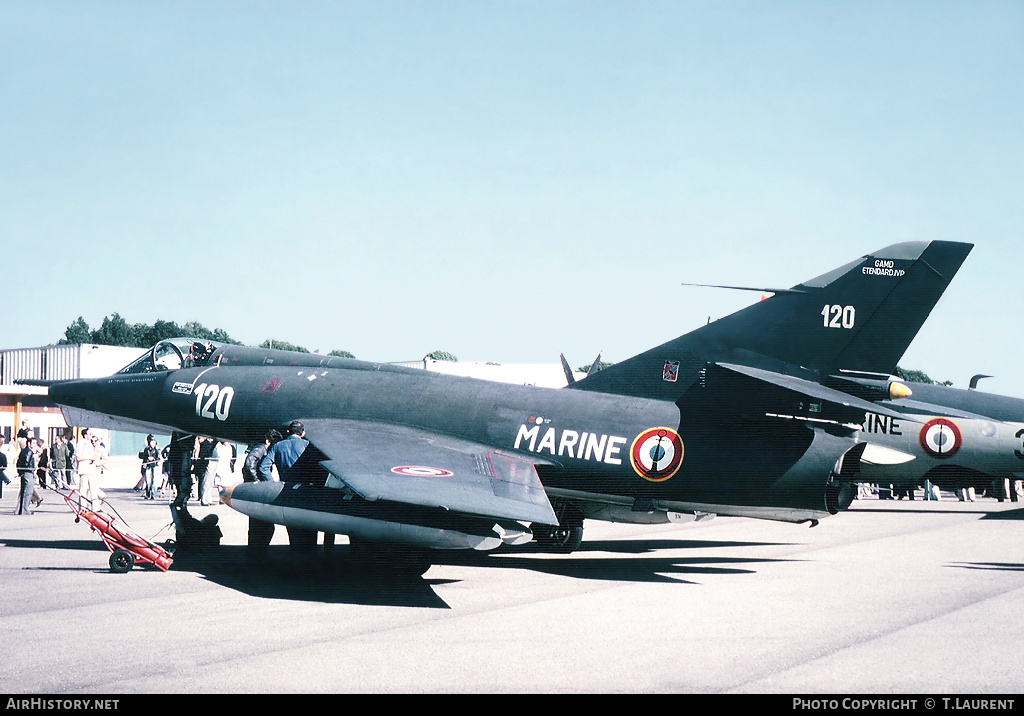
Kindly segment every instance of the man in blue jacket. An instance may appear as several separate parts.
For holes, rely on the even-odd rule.
[[[298,421],[292,421],[286,429],[287,437],[271,446],[260,464],[259,475],[261,480],[273,480],[271,467],[276,465],[279,478],[283,482],[302,480],[302,475],[292,469],[310,443],[304,438],[305,432],[303,424]],[[293,549],[311,550],[316,547],[317,531],[287,526],[290,544]]]
[[[259,473],[260,479],[269,481],[273,480],[271,468],[276,465],[281,482],[286,482],[297,477],[290,474],[292,466],[296,463],[308,444],[308,441],[304,439],[305,432],[302,423],[294,420],[287,428],[287,437],[275,443],[270,447],[260,463]]]

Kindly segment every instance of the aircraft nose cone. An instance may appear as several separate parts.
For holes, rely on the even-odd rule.
[[[87,396],[82,384],[76,381],[68,381],[70,382],[56,383],[48,387],[48,395],[51,400],[59,405],[68,405],[82,408]]]
[[[220,501],[222,504],[230,506],[231,502],[231,495],[234,489],[233,485],[228,486],[220,488]]]

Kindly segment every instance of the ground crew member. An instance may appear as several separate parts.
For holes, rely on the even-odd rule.
[[[280,432],[275,429],[270,429],[262,442],[254,444],[250,449],[243,464],[242,471],[243,481],[248,482],[263,481],[267,479],[260,473],[261,463],[271,446],[282,439]],[[249,516],[248,545],[252,548],[268,548],[277,526],[273,523]]]
[[[305,432],[303,424],[298,421],[292,421],[286,429],[287,437],[271,446],[260,463],[259,475],[263,480],[272,479],[271,468],[276,465],[281,482],[302,481],[302,475],[292,469],[307,447],[308,441],[304,439]],[[289,541],[293,549],[314,549],[316,542],[316,531],[288,526]]]

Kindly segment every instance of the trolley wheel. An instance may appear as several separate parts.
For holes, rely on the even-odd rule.
[[[130,552],[123,549],[118,549],[111,553],[109,560],[110,571],[117,573],[127,573],[135,566],[135,556]]]

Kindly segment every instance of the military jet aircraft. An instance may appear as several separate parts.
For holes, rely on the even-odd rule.
[[[911,423],[914,419],[880,402],[895,395],[887,378],[971,249],[971,244],[932,241],[895,244],[788,289],[771,289],[771,297],[560,389],[508,385],[379,363],[181,339],[163,341],[114,376],[52,384],[49,397],[61,407],[69,424],[148,432],[176,430],[244,443],[260,441],[268,429],[301,420],[310,444],[295,471],[278,482],[242,483],[224,492],[223,501],[244,514],[291,527],[349,535],[352,544],[379,554],[408,554],[410,549],[487,549],[531,539],[567,552],[580,543],[584,518],[632,522],[684,521],[719,514],[813,523],[850,506],[865,444],[855,437],[867,412]],[[672,320],[671,307],[648,307],[636,321]],[[877,379],[883,382],[869,390],[854,379]]]
[[[946,386],[903,381],[911,394],[898,401],[900,411],[916,420],[908,425],[898,419],[869,412],[865,415],[860,438],[872,445],[862,457],[861,478],[866,482],[909,488],[920,486],[926,480],[948,491],[966,488],[990,489],[997,480],[1018,480],[1024,478],[1024,400],[982,392],[975,389],[964,390]],[[883,389],[879,381],[863,380],[864,384],[876,391]],[[878,404],[893,406],[892,401],[882,401]]]

